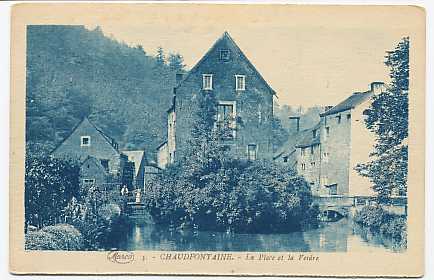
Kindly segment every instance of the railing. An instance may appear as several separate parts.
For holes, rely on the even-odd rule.
[[[334,196],[314,196],[312,200],[320,205],[341,206],[361,206],[370,205],[378,203],[377,201],[377,197],[369,196],[347,196],[338,195]],[[407,205],[407,197],[401,196],[397,197],[391,197],[387,203],[384,203],[385,206],[403,206]]]

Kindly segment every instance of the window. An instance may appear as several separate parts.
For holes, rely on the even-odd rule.
[[[341,116],[339,115],[340,116],[336,116],[337,120],[337,123],[340,124],[341,122]]]
[[[315,128],[312,132],[313,134],[313,138],[316,138],[317,134],[317,130]]]
[[[236,85],[236,90],[245,90],[245,76],[243,75],[235,75]]]
[[[213,75],[211,74],[203,74],[203,89],[206,90],[212,90],[213,88]]]
[[[306,167],[305,163],[302,163],[301,165],[301,169],[304,170],[306,169]]]
[[[325,128],[326,132],[326,137],[329,137],[330,131],[330,127],[327,127]]]
[[[311,154],[313,155],[314,153],[314,146],[311,146],[310,149]]]
[[[91,142],[91,137],[89,136],[81,136],[81,146],[90,146]]]
[[[229,61],[230,57],[230,51],[227,49],[224,49],[220,50],[220,60],[225,61]]]
[[[351,118],[351,114],[347,114],[347,120],[350,120]]]
[[[311,162],[311,167],[315,167],[315,162]]]
[[[333,184],[333,185],[328,186],[329,190],[329,195],[337,195],[337,184]]]
[[[95,183],[95,179],[83,179],[83,183],[86,184],[90,185],[88,184],[94,184]]]
[[[247,152],[248,160],[253,161],[251,160],[256,160],[257,156],[257,148],[256,144],[249,144],[247,148]]]
[[[288,156],[284,156],[286,157],[283,157],[283,162],[286,162],[284,163],[288,162]]]
[[[235,101],[228,101],[226,102],[220,102],[220,104],[218,104],[217,113],[217,128],[222,134],[222,138],[224,139],[228,139],[233,138],[236,136],[235,132],[236,126],[236,118],[235,105]]]

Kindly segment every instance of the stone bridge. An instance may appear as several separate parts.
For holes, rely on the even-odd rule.
[[[375,205],[377,202],[376,197],[364,196],[340,196],[313,196],[313,203],[318,205],[323,217],[327,217],[332,219],[335,218],[353,216],[356,210],[359,210],[365,206],[370,205]],[[400,215],[407,215],[407,197],[394,197],[390,199],[390,203],[386,205],[382,205],[383,208],[392,213]]]

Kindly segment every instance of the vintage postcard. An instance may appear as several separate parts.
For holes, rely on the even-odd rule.
[[[18,274],[98,274],[376,276],[416,277],[424,274],[424,187],[425,11],[417,6],[312,6],[280,4],[204,4],[182,3],[101,4],[91,3],[60,4],[24,3],[12,8],[12,52],[10,203],[10,272]]]

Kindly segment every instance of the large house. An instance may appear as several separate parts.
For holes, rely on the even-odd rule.
[[[198,108],[196,100],[197,95],[213,94],[218,102],[217,115],[217,126],[225,120],[230,119],[233,132],[223,140],[230,148],[232,155],[237,158],[253,160],[258,159],[272,159],[273,155],[272,133],[273,103],[274,91],[240,49],[226,31],[191,70],[182,78],[178,76],[179,82],[174,89],[174,97],[172,106],[167,113],[168,130],[167,135],[167,141],[161,144],[157,149],[158,166],[162,168],[185,156],[188,148],[188,141],[191,137],[191,132]]]
[[[140,166],[141,160],[135,158],[130,161],[128,157],[130,154],[125,152],[121,152],[116,141],[105,133],[95,125],[88,119],[88,118],[84,118],[60,144],[56,148],[51,155],[58,158],[72,159],[77,161],[81,164],[80,177],[82,184],[109,185],[125,185],[131,188],[135,186],[135,179],[141,175],[134,171],[136,164]],[[143,156],[143,154],[137,156]]]
[[[275,160],[284,164],[289,164],[296,168],[297,172],[304,177],[310,184],[313,195],[318,196],[373,196],[372,184],[368,178],[360,176],[354,168],[360,163],[364,163],[370,160],[368,155],[372,152],[375,141],[375,135],[368,130],[364,122],[367,111],[371,104],[373,96],[380,93],[384,90],[384,82],[372,82],[370,90],[363,92],[356,92],[335,106],[329,107],[321,114],[319,123],[310,129],[299,131],[292,141],[293,145],[275,156]]]

